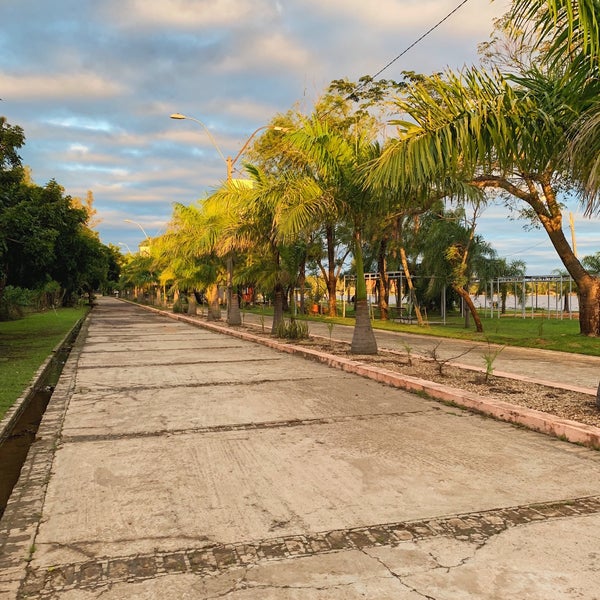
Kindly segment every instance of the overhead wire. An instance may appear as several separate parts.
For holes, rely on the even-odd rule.
[[[462,7],[465,4],[470,0],[462,0],[457,6],[444,17],[431,27],[412,43],[371,77],[373,81],[393,64],[407,53],[440,26]],[[367,81],[359,84],[354,92],[354,94],[367,85]]]

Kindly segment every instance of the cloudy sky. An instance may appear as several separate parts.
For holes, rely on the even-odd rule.
[[[177,121],[168,117],[176,111],[203,121],[223,156],[235,155],[255,129],[296,105],[308,113],[331,79],[346,78],[355,81],[364,74],[375,74],[424,33],[462,3],[457,0],[0,0],[0,114],[25,130],[27,141],[21,153],[24,164],[31,166],[35,182],[42,185],[54,177],[71,196],[83,197],[91,189],[101,223],[97,227],[102,240],[135,251],[144,234],[159,235],[170,217],[172,202],[192,203],[225,179],[225,163],[201,125],[191,120]],[[478,43],[488,39],[494,18],[506,11],[506,0],[469,0],[438,28],[384,72],[381,77],[398,80],[403,69],[426,73],[475,63]],[[529,274],[546,274],[560,265],[544,233],[524,232],[521,223],[507,220],[504,209],[490,206],[480,220],[479,232],[489,239],[502,257],[526,260]],[[600,250],[599,220],[589,221],[575,213],[578,251],[582,256]]]

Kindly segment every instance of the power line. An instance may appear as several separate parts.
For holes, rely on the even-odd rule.
[[[469,0],[463,0],[451,11],[444,17],[434,25],[431,27],[416,40],[406,48],[398,55],[372,76],[372,80],[374,80],[398,60],[402,57],[447,20],[463,6]],[[356,87],[358,90],[365,86],[366,82]]]

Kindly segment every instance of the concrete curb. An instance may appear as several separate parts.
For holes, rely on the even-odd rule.
[[[551,414],[522,407],[501,401],[482,397],[464,390],[393,372],[383,368],[365,365],[357,361],[343,358],[312,349],[300,347],[257,335],[213,322],[204,321],[182,314],[172,313],[153,307],[132,303],[139,307],[176,320],[248,341],[258,343],[277,350],[301,356],[335,368],[415,393],[423,394],[433,399],[448,403],[536,431],[595,449],[600,449],[600,428],[561,418]],[[582,393],[591,393],[587,388],[581,388]],[[526,380],[520,376],[511,378]]]

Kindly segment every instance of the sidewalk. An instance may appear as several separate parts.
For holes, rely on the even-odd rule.
[[[59,600],[182,599],[388,599],[401,600],[599,598],[600,580],[596,557],[600,540],[600,453],[466,412],[256,344],[172,320],[111,298],[101,298],[74,348],[0,527],[0,598],[34,598]]]

